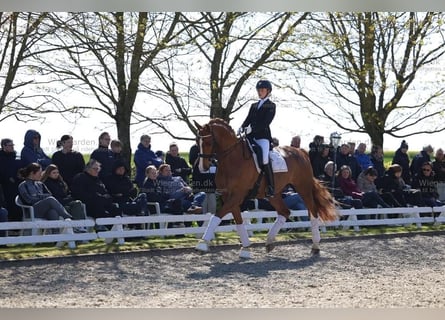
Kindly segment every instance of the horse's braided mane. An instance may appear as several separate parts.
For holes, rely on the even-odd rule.
[[[208,124],[211,125],[213,125],[214,124],[223,126],[232,133],[235,134],[234,130],[233,129],[224,119],[218,118],[214,118],[210,120]]]

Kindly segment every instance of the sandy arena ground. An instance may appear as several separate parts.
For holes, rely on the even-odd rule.
[[[253,260],[239,260],[237,246],[212,247],[212,253],[202,255],[191,249],[175,249],[128,253],[20,261],[0,261],[0,306],[5,307],[167,307],[311,307],[315,308],[338,307],[445,307],[445,235],[440,233],[403,236],[386,236],[322,240],[322,254],[318,257],[309,256],[311,242],[304,240],[281,243],[267,255],[263,246],[255,245],[252,250],[254,255]]]

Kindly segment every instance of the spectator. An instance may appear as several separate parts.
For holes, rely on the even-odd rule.
[[[25,205],[33,205],[35,217],[50,220],[58,220],[60,217],[65,219],[72,217],[58,200],[52,196],[50,192],[40,180],[42,173],[42,168],[40,164],[36,163],[32,163],[19,170],[19,174],[26,180],[21,182],[18,188],[20,198]]]
[[[180,176],[188,184],[190,179],[189,177],[192,171],[186,160],[180,156],[178,146],[175,142],[174,142],[169,145],[169,150],[166,155],[165,162],[170,165],[172,172],[172,176]]]
[[[408,153],[408,145],[405,140],[403,140],[400,147],[396,150],[395,154],[392,160],[392,164],[397,164],[401,166],[402,170],[402,176],[403,180],[406,184],[410,185],[412,181],[412,178],[410,168],[410,161]]]
[[[279,139],[275,137],[273,137],[272,140],[272,147],[278,147],[279,145]]]
[[[157,180],[159,184],[161,193],[167,195],[169,199],[181,200],[181,207],[183,212],[186,212],[191,214],[202,213],[202,204],[206,196],[204,192],[200,192],[195,195],[192,193],[193,189],[185,183],[185,181],[180,177],[173,177],[171,171],[170,165],[166,164],[162,164],[159,169],[159,174]]]
[[[68,186],[60,174],[58,167],[54,164],[50,164],[45,170],[42,175],[41,180],[47,188],[53,197],[57,199],[65,208],[72,216],[74,220],[81,220],[87,218],[82,202],[73,198],[70,193]]]
[[[365,143],[360,143],[355,151],[354,155],[358,162],[362,171],[367,169],[368,168],[373,166],[373,164],[369,155],[367,154],[366,153],[366,149],[367,147]]]
[[[340,150],[337,154],[336,159],[337,168],[341,168],[343,166],[348,166],[351,170],[352,176],[352,180],[357,181],[358,176],[361,172],[362,171],[360,165],[357,160],[351,153],[349,144],[343,143],[340,148]]]
[[[98,140],[99,144],[98,148],[93,151],[89,159],[93,159],[97,161],[101,164],[101,168],[99,172],[99,178],[102,179],[107,176],[111,174],[111,169],[114,162],[114,154],[109,147],[111,139],[108,132],[102,132],[99,136]]]
[[[78,174],[74,177],[71,188],[73,198],[82,201],[86,206],[87,215],[94,218],[122,216],[122,209],[119,208],[117,204],[113,203],[113,200],[102,181],[99,177],[99,173],[101,169],[101,165],[96,159],[91,159],[85,166],[84,172]]]
[[[20,182],[18,175],[18,170],[23,167],[23,162],[19,159],[17,159],[17,154],[14,148],[13,140],[6,138],[1,140],[0,161],[0,186],[2,187],[5,200],[4,207],[7,209],[9,217],[9,221],[22,221],[22,213],[19,207],[16,206],[15,199],[18,193],[18,186]]]
[[[207,172],[201,172],[199,168],[199,147],[196,142],[190,149],[189,154],[189,161],[192,166],[192,180],[191,185],[193,189],[193,193],[205,192],[206,196],[205,200],[203,203],[203,208],[204,212],[210,212],[214,214],[216,213],[217,206],[216,191],[215,177],[217,168],[215,160],[210,166]]]
[[[430,145],[426,145],[428,146],[424,146],[421,152],[415,156],[414,157],[411,163],[410,168],[411,175],[413,179],[422,171],[421,168],[422,167],[424,163],[429,162],[427,163],[431,162],[431,155],[433,154],[434,150],[432,146]]]
[[[107,190],[111,194],[113,202],[118,204],[123,211],[124,214],[129,215],[148,215],[147,200],[147,195],[144,193],[138,193],[138,191],[129,177],[126,173],[126,168],[123,160],[116,160],[113,166],[111,175],[105,177],[103,181]]]
[[[136,168],[136,175],[135,180],[138,186],[141,187],[145,178],[145,169],[150,165],[154,165],[157,169],[162,163],[151,149],[151,137],[148,135],[142,135],[136,151],[134,155],[134,161]]]
[[[363,208],[363,205],[361,199],[355,199],[351,196],[346,196],[338,185],[338,180],[335,176],[334,169],[334,161],[330,161],[326,163],[324,170],[324,174],[318,178],[324,183],[324,184],[328,189],[338,203],[342,209],[348,209],[352,208],[359,209]]]
[[[373,145],[371,149],[371,151],[370,158],[372,163],[372,167],[376,169],[377,173],[377,180],[381,179],[385,174],[384,157],[383,147],[377,145]]]
[[[126,175],[130,175],[131,171],[127,164],[128,162],[127,161],[122,154],[122,151],[123,145],[121,141],[116,139],[112,139],[114,140],[111,140],[110,146],[113,156],[113,163],[119,162],[124,164],[125,167],[125,171]],[[114,166],[113,164],[112,167]]]
[[[421,166],[418,174],[414,176],[413,183],[413,187],[420,189],[421,195],[424,202],[426,206],[430,206],[432,207],[445,205],[439,200],[439,196],[437,190],[437,183],[434,179],[434,174],[433,167],[431,162],[424,162]]]
[[[70,186],[75,175],[82,172],[85,166],[85,161],[83,155],[79,152],[73,150],[73,137],[69,135],[63,135],[60,140],[61,145],[62,149],[54,153],[52,157],[52,161],[57,167],[65,183]]]
[[[146,168],[146,177],[140,190],[141,193],[145,193],[147,198],[147,202],[159,202],[161,212],[166,212],[165,208],[168,199],[168,195],[162,194],[161,189],[157,180],[158,171],[154,165],[151,165]],[[150,205],[149,208],[151,210],[153,209]],[[151,213],[155,213],[153,210]]]
[[[297,135],[292,137],[291,144],[290,144],[291,146],[296,148],[300,148],[301,142],[301,137]]]
[[[384,176],[380,181],[380,183],[376,186],[381,190],[383,194],[387,193],[391,193],[394,197],[401,205],[401,206],[405,207],[409,204],[413,206],[422,206],[424,205],[423,201],[421,197],[420,190],[416,189],[411,189],[411,186],[406,185],[402,177],[402,168],[399,164],[394,164],[389,167]]]
[[[35,130],[30,129],[25,133],[24,142],[24,146],[21,151],[21,156],[22,164],[25,166],[32,163],[37,163],[44,169],[53,161],[48,157],[43,150],[40,145],[41,141],[41,137],[40,133]]]
[[[315,163],[314,162],[315,157],[321,152],[322,145],[324,142],[324,137],[319,135],[315,135],[312,142],[309,145],[309,156],[311,164]]]
[[[377,208],[379,204],[381,207],[388,208],[390,207],[380,196],[377,191],[375,185],[374,186],[370,183],[368,181],[377,177],[376,171],[372,167],[362,172],[357,180],[360,181],[361,179],[361,185],[367,190],[365,191],[359,188],[358,184],[351,177],[351,172],[349,166],[344,166],[340,168],[338,176],[338,180],[340,188],[346,196],[350,196],[354,199],[361,199],[363,206],[370,208]]]
[[[312,165],[313,173],[315,177],[318,177],[324,174],[324,169],[327,162],[332,160],[330,157],[330,148],[328,144],[322,144],[320,148],[320,152],[314,156],[313,162]]]
[[[445,160],[444,153],[443,149],[439,148],[436,152],[434,161],[432,162],[434,174],[434,180],[440,182],[445,182]]]

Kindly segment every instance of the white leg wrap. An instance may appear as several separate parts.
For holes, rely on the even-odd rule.
[[[267,239],[270,240],[274,240],[279,231],[282,227],[286,221],[286,219],[284,216],[280,215],[279,214],[269,232],[268,233]]]
[[[243,224],[237,224],[236,227],[237,232],[240,238],[242,246],[245,247],[249,247],[250,245],[250,241],[249,239],[247,230],[245,225]]]
[[[202,238],[204,240],[208,242],[211,241],[214,237],[214,231],[219,224],[220,224],[221,220],[220,218],[214,215],[213,214],[209,221],[209,223]]]
[[[319,219],[317,218],[312,218],[312,216],[310,221],[311,223],[311,229],[313,245],[314,245],[318,246],[320,242],[321,237],[320,236],[319,223]]]

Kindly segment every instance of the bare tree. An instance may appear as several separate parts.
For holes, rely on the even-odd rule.
[[[18,120],[25,121],[38,119],[41,115],[42,110],[46,110],[54,112],[54,110],[60,108],[60,101],[48,91],[39,89],[44,83],[40,82],[33,77],[34,72],[39,72],[28,65],[28,60],[33,56],[42,52],[39,46],[39,42],[49,34],[40,30],[49,13],[15,12],[0,12],[0,115],[0,122],[10,117],[14,117]],[[44,84],[49,84],[46,80]]]
[[[394,13],[366,12],[364,13],[313,13],[306,28],[307,36],[311,39],[303,50],[295,51],[294,57],[300,61],[305,58],[311,58],[302,63],[295,64],[295,68],[307,75],[301,83],[291,86],[298,95],[308,101],[312,112],[331,121],[343,130],[368,134],[373,144],[383,146],[383,135],[387,134],[401,138],[417,134],[439,132],[445,130],[444,121],[436,121],[443,118],[443,107],[445,88],[442,70],[431,71],[443,62],[443,56],[445,52],[444,25],[444,15],[440,13],[418,13],[412,12]],[[308,89],[308,84],[318,91]],[[319,83],[314,87],[314,80]],[[419,126],[425,129],[418,130]]]
[[[281,48],[286,45],[289,39],[293,34],[296,27],[304,21],[308,13],[281,13],[204,12],[184,14],[183,24],[189,35],[189,45],[183,48],[171,59],[152,68],[159,81],[150,83],[142,89],[170,106],[171,111],[166,119],[147,119],[169,133],[173,138],[185,138],[175,136],[174,130],[170,130],[168,121],[173,119],[185,122],[193,133],[195,129],[192,119],[205,116],[212,118],[218,117],[230,122],[232,115],[249,101],[248,93],[254,84],[248,82],[253,76],[257,81],[261,77],[276,71],[285,69],[284,64],[290,65],[283,59]],[[247,90],[245,84],[249,84]],[[195,139],[190,136],[189,140]]]
[[[151,13],[143,12],[135,13],[111,12],[109,13],[59,13],[51,14],[51,23],[59,28],[52,39],[44,44],[49,48],[56,48],[60,51],[56,57],[49,57],[43,54],[39,55],[37,64],[47,76],[52,76],[63,86],[72,90],[80,95],[93,96],[97,104],[92,105],[81,105],[73,103],[72,107],[78,110],[91,110],[99,112],[116,125],[118,136],[123,144],[123,155],[129,163],[131,156],[130,131],[134,107],[137,101],[142,74],[159,59],[168,59],[168,56],[178,44],[176,40],[178,34],[182,32],[179,23],[180,13]],[[150,113],[150,106],[145,105],[144,113]]]

